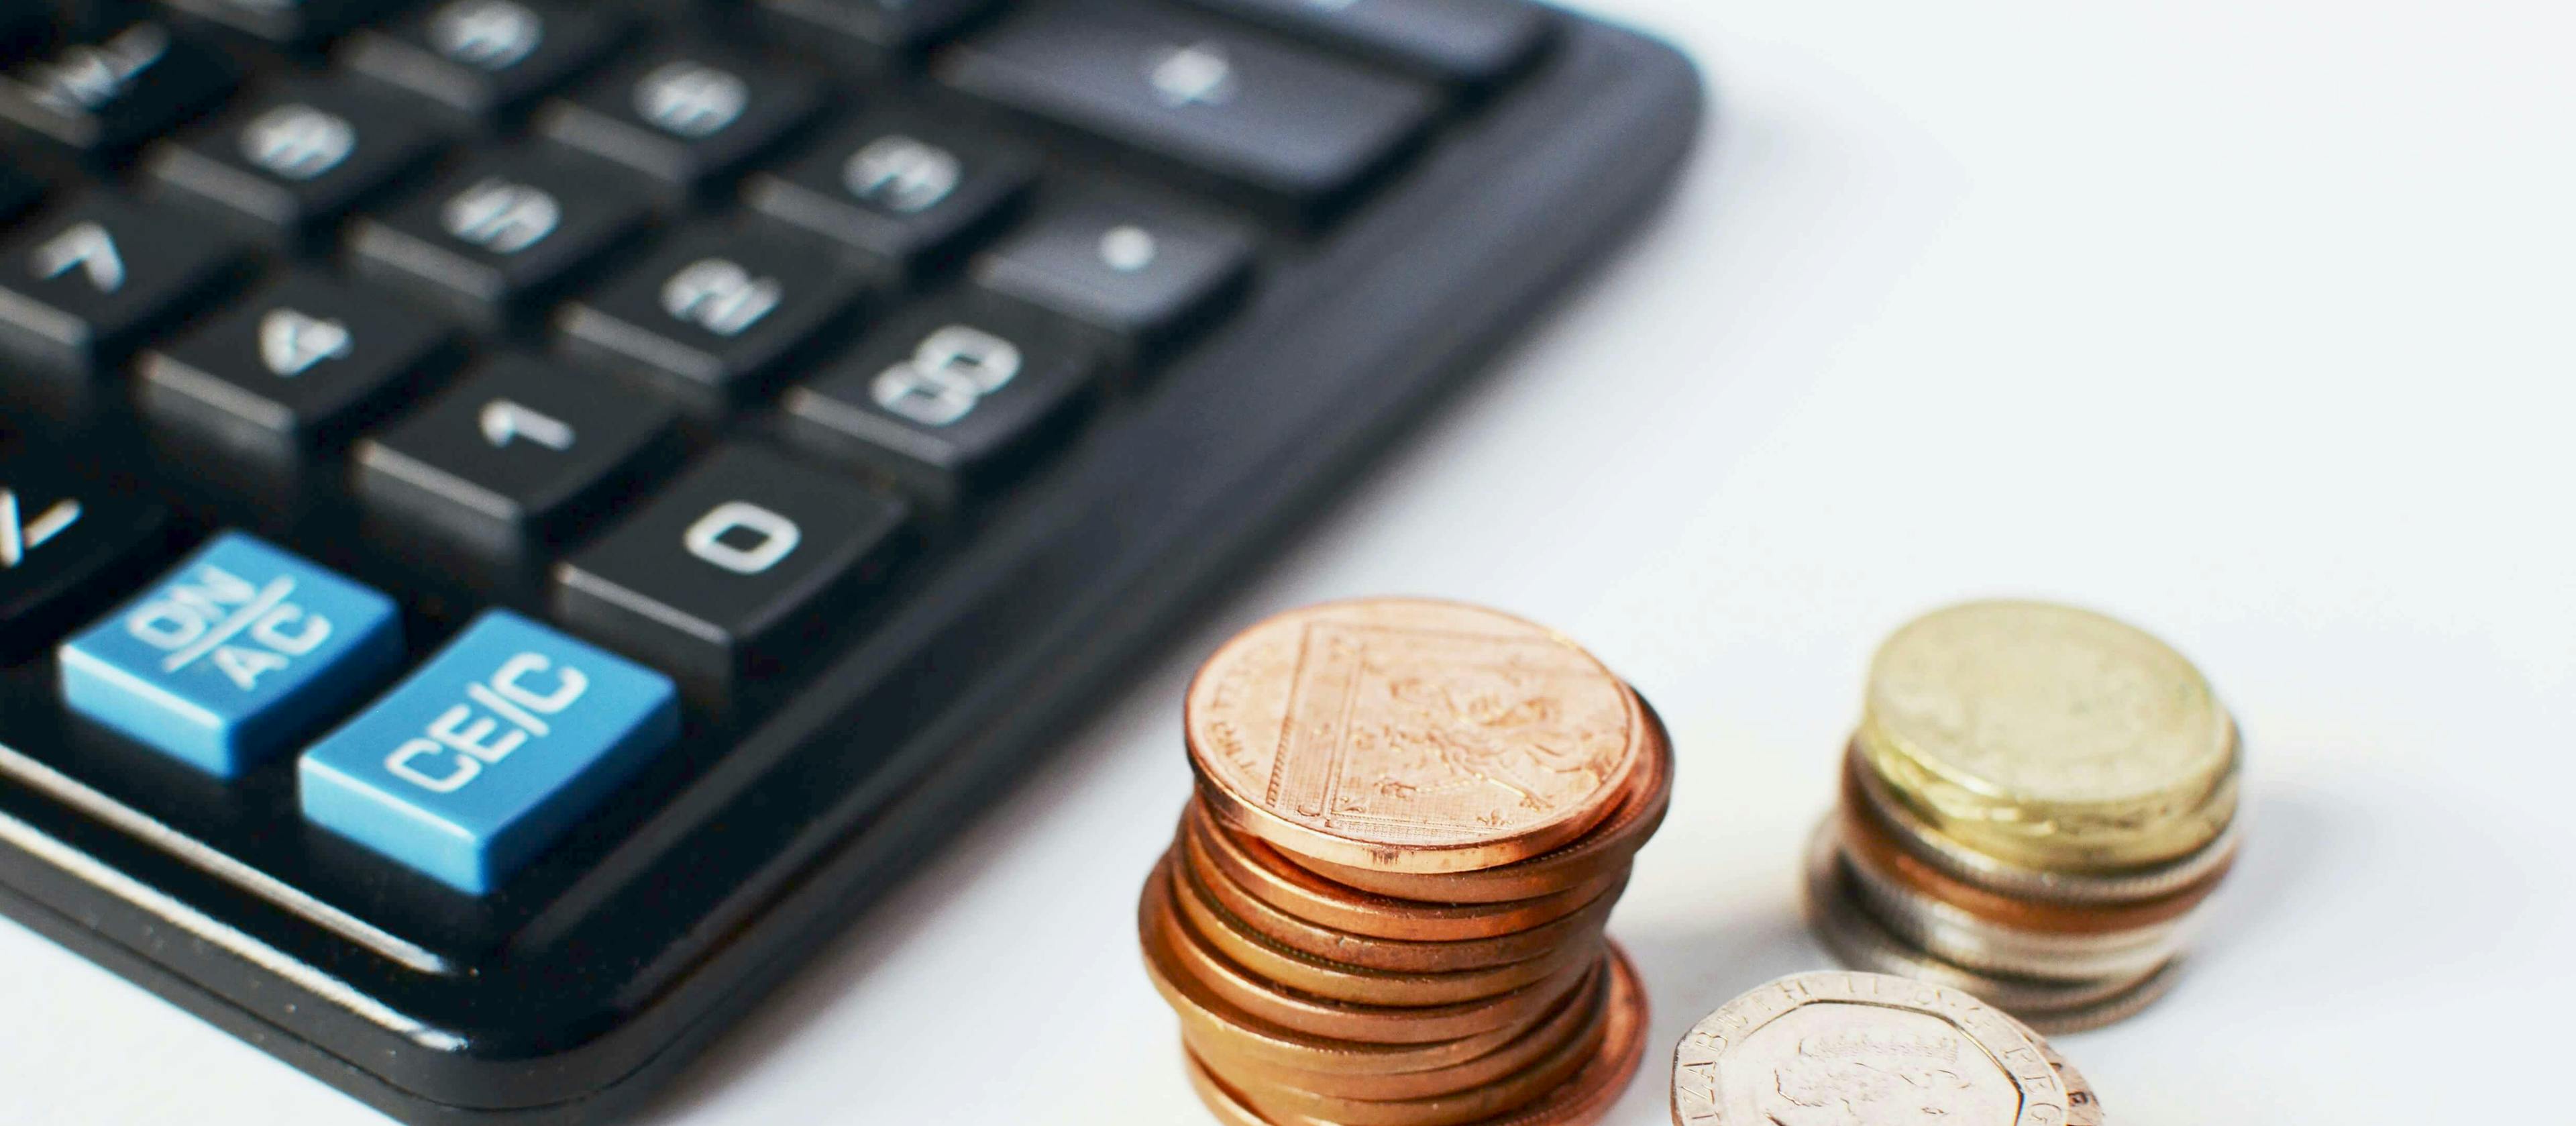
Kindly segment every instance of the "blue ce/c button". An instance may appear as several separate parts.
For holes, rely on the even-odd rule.
[[[212,541],[145,594],[61,646],[58,662],[65,701],[74,710],[165,754],[219,776],[233,776],[284,749],[394,670],[402,656],[397,606],[385,596],[248,535],[228,532]]]
[[[554,842],[568,827],[678,735],[676,692],[668,678],[504,610],[487,612],[417,672],[365,712],[308,750],[300,762],[301,805],[306,818],[466,893],[485,894]]]

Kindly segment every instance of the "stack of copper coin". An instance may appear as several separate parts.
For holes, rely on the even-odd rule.
[[[2035,1030],[1964,992],[1905,978],[1868,973],[1831,972],[1796,975],[1755,988],[1702,1020],[1675,1046],[1671,1110],[1675,1126],[1892,1126],[1938,1122],[1961,1126],[2102,1126],[2106,1119],[2100,1100],[2084,1077]]]
[[[1660,823],[1668,803],[1672,755],[1661,725],[1627,685],[1566,639],[1512,616],[1447,602],[1376,600],[1311,607],[1263,622],[1230,641],[1203,666],[1189,693],[1184,727],[1199,786],[1172,847],[1146,883],[1138,917],[1149,974],[1180,1017],[1187,1062],[1198,1093],[1220,1120],[1238,1126],[1452,1126],[1473,1123],[1549,1126],[1596,1122],[1632,1078],[1643,1052],[1647,1009],[1641,981],[1602,929],[1627,880],[1631,857]]]
[[[1809,859],[1809,901],[1819,933],[1846,963],[1960,987],[2051,1033],[2096,1027],[2136,1013],[2171,986],[2192,924],[2233,863],[2241,745],[2233,720],[2189,661],[2146,633],[2089,612],[2036,603],[1986,602],[1938,611],[1903,628],[1882,647],[1873,664],[1863,720],[1846,756],[1841,806],[1819,831]]]

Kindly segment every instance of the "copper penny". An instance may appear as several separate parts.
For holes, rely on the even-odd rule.
[[[1184,717],[1188,750],[1213,805],[1227,821],[1296,855],[1382,871],[1437,874],[1487,869],[1541,855],[1582,835],[1611,812],[1651,742],[1641,707],[1627,687],[1596,659],[1560,635],[1518,618],[1462,603],[1378,598],[1288,611],[1229,640],[1199,671],[1189,690]]]
[[[1221,826],[1198,801],[1191,802],[1188,831],[1196,833],[1218,868],[1236,885],[1276,909],[1309,922],[1361,935],[1411,941],[1456,941],[1494,937],[1538,926],[1579,910],[1623,876],[1624,869],[1605,872],[1591,880],[1543,897],[1486,904],[1448,904],[1399,899],[1361,891],[1323,878],[1285,858],[1269,843]]]
[[[1543,1012],[1523,1024],[1447,1041],[1412,1044],[1382,1044],[1311,1035],[1258,1020],[1216,994],[1182,968],[1162,926],[1156,924],[1149,901],[1140,901],[1140,935],[1149,979],[1179,1017],[1188,1036],[1224,1046],[1233,1055],[1295,1069],[1352,1074],[1391,1074],[1428,1071],[1461,1065],[1491,1053],[1518,1038]],[[1159,873],[1152,885],[1168,886]]]
[[[1454,1093],[1403,1100],[1374,1100],[1322,1094],[1290,1087],[1238,1084],[1235,1089],[1257,1110],[1274,1117],[1307,1117],[1352,1126],[1456,1126],[1514,1110],[1560,1084],[1597,1052],[1607,1019],[1607,1005],[1596,1007],[1593,1017],[1527,1067],[1487,1084]]]
[[[1147,891],[1147,922],[1159,930],[1175,965],[1212,993],[1252,1017],[1280,1027],[1317,1036],[1380,1043],[1432,1043],[1507,1029],[1526,1029],[1580,982],[1584,969],[1573,965],[1550,977],[1496,996],[1451,1004],[1403,1007],[1354,1003],[1305,993],[1258,975],[1225,959],[1173,914],[1168,891]]]
[[[1257,932],[1216,902],[1185,863],[1174,863],[1171,884],[1175,910],[1193,942],[1259,978],[1291,990],[1333,1000],[1374,1006],[1419,1007],[1465,1003],[1507,994],[1553,978],[1582,965],[1592,952],[1586,945],[1570,943],[1539,958],[1492,967],[1440,973],[1410,973],[1353,967],[1282,946]]]
[[[1650,747],[1612,813],[1585,835],[1548,853],[1502,867],[1444,875],[1381,872],[1281,850],[1282,855],[1326,879],[1381,896],[1453,903],[1492,903],[1527,899],[1559,892],[1624,867],[1659,826],[1669,807],[1673,759],[1670,744],[1649,708]],[[1222,817],[1222,807],[1211,810]]]
[[[1641,983],[1625,955],[1614,943],[1609,949],[1612,974],[1607,1017],[1600,1042],[1578,1071],[1528,1104],[1475,1122],[1469,1126],[1591,1126],[1601,1121],[1633,1079],[1643,1056],[1650,1012]],[[1241,1094],[1211,1074],[1197,1058],[1188,1061],[1192,1084],[1217,1120],[1230,1126],[1343,1126],[1328,1120],[1299,1115],[1265,1116],[1254,1111]]]
[[[1202,874],[1201,885],[1227,913],[1279,945],[1332,962],[1369,969],[1418,973],[1448,973],[1510,965],[1538,958],[1599,933],[1624,886],[1624,880],[1609,887],[1576,912],[1526,930],[1487,938],[1440,942],[1418,942],[1361,935],[1308,922],[1268,904],[1228,879]],[[1214,862],[1206,860],[1199,836],[1184,833],[1184,849],[1198,872],[1214,872]]]
[[[2003,894],[1963,881],[1900,846],[1889,834],[1889,828],[1861,788],[1858,762],[1847,758],[1841,812],[1843,842],[1853,860],[1926,896],[1987,920],[2019,930],[2080,935],[2098,935],[2135,931],[2171,923],[2191,913],[2217,889],[2232,865],[2232,859],[2209,872],[2197,882],[2161,896],[2130,903],[2081,905],[2029,900]]]
[[[1608,971],[1606,959],[1585,974],[1582,984],[1536,1025],[1515,1040],[1489,1054],[1454,1067],[1417,1072],[1379,1075],[1320,1072],[1286,1067],[1236,1054],[1218,1039],[1184,1031],[1184,1038],[1193,1054],[1237,1087],[1287,1087],[1326,1095],[1382,1101],[1416,1099],[1463,1091],[1491,1083],[1526,1069],[1551,1050],[1579,1033],[1605,1010]]]

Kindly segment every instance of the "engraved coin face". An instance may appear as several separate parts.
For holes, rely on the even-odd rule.
[[[1934,612],[1902,628],[1881,647],[1872,667],[1867,705],[1873,733],[1942,777],[1993,796],[2041,803],[2108,804],[2141,799],[2204,782],[2225,768],[2230,751],[2229,720],[2204,679],[2184,657],[2153,637],[2112,619],[2077,609],[2029,602],[1980,602]]]
[[[1379,870],[1449,872],[1487,868],[1533,856],[1577,836],[1613,810],[1651,740],[1640,707],[1626,687],[1593,657],[1558,635],[1506,614],[1453,603],[1389,599],[1329,604],[1274,617],[1230,641],[1201,669],[1189,694],[1185,724],[1189,748],[1214,810],[1231,824],[1297,854]]]
[[[1816,973],[1781,979],[1752,991],[1702,1020],[1676,1047],[1672,1117],[1682,1126],[2067,1126],[2070,1106],[2062,1081],[2035,1039],[2009,1017],[1962,992],[1902,978],[1860,973]]]

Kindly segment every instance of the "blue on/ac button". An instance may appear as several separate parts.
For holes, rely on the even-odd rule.
[[[391,673],[402,659],[398,610],[391,599],[251,536],[228,532],[216,538],[145,594],[61,646],[58,662],[64,699],[73,710],[176,759],[228,778],[278,753]]]
[[[299,767],[302,810],[308,819],[468,894],[486,894],[549,845],[648,759],[676,741],[679,723],[675,689],[666,677],[506,611],[488,611],[400,686],[306,752]]]

